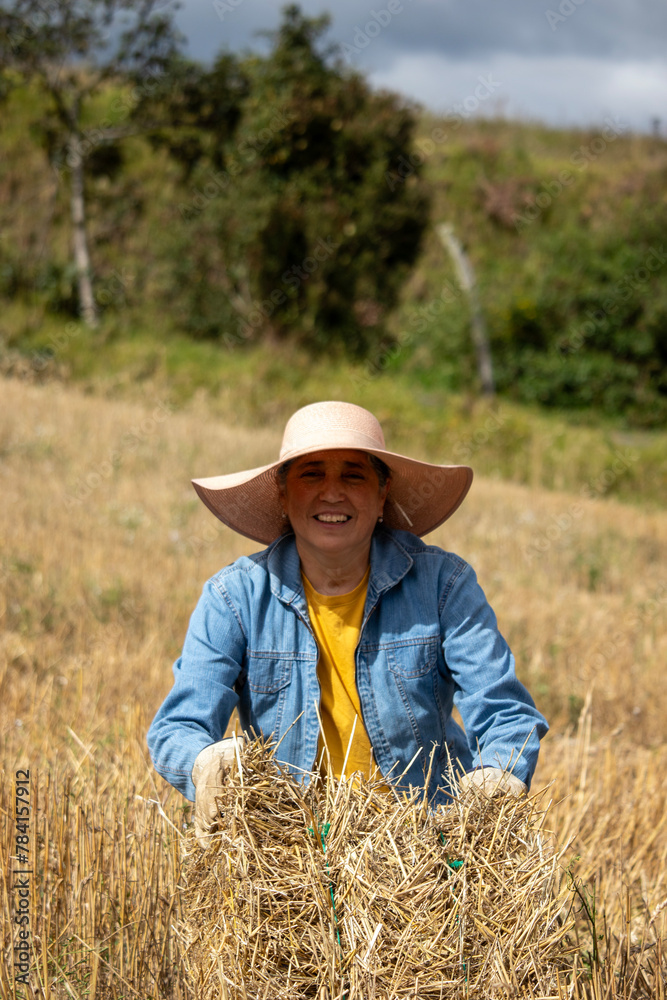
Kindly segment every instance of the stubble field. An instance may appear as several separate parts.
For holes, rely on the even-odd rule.
[[[281,431],[235,429],[211,419],[203,402],[175,414],[164,399],[147,394],[144,404],[88,396],[56,383],[38,387],[6,379],[0,386],[0,479],[3,501],[0,579],[0,734],[3,770],[0,809],[1,926],[0,991],[3,997],[188,997],[179,932],[181,843],[190,807],[152,771],[145,743],[147,725],[171,684],[171,662],[178,656],[187,623],[204,581],[221,566],[258,547],[221,526],[196,498],[188,479],[262,464],[276,455]],[[429,539],[471,561],[516,655],[518,673],[551,723],[532,788],[548,809],[546,824],[563,847],[563,885],[569,884],[575,927],[571,961],[574,974],[563,981],[563,996],[664,997],[667,918],[667,698],[663,667],[667,659],[667,515],[603,499],[552,492],[478,478],[461,510]],[[15,804],[30,806],[25,829]],[[30,970],[23,975],[17,956],[27,957]]]

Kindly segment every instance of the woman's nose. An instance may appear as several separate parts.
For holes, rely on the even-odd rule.
[[[324,480],[320,492],[321,498],[329,502],[334,502],[342,498],[343,494],[343,482],[339,477],[331,476],[327,476]]]

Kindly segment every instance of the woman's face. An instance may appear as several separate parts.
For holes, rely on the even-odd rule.
[[[285,489],[282,496],[283,506],[296,536],[297,543],[328,556],[352,554],[370,544],[370,539],[378,519],[382,512],[389,485],[380,488],[378,477],[365,452],[350,449],[314,453],[295,460],[287,471]]]

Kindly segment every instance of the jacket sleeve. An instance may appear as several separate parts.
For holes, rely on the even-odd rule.
[[[461,715],[474,768],[490,766],[509,770],[529,787],[537,763],[540,739],[548,732],[548,724],[536,707],[529,693],[516,677],[514,658],[505,640],[498,629],[496,617],[477,581],[475,573],[468,564],[462,562],[460,572],[450,581],[440,603],[440,615],[445,661],[455,687],[454,702]]]
[[[151,724],[147,737],[148,746],[155,769],[187,798],[194,802],[195,792],[191,774],[195,759],[204,747],[223,738],[232,713],[239,700],[234,685],[242,668],[246,647],[246,639],[239,615],[221,585],[214,578],[207,582],[190,621],[181,657],[173,665],[174,684]]]

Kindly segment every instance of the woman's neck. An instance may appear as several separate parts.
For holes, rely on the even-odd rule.
[[[333,596],[351,592],[362,580],[369,565],[370,543],[363,550],[344,554],[332,554],[328,556],[320,551],[316,552],[296,541],[300,559],[302,572],[316,591],[322,595]]]

